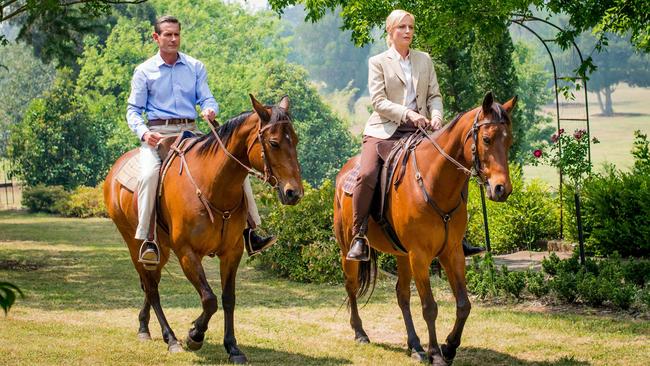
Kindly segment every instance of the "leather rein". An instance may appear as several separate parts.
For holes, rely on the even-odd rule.
[[[485,180],[481,175],[481,166],[477,148],[478,134],[480,128],[486,125],[495,124],[505,124],[506,122],[502,120],[496,121],[489,120],[484,122],[479,122],[478,118],[481,111],[480,109],[476,114],[471,128],[466,135],[463,141],[463,149],[471,135],[473,140],[472,145],[472,170],[468,169],[448,154],[443,149],[422,127],[418,127],[419,130],[425,137],[440,153],[444,158],[456,166],[468,177],[465,184],[470,177],[476,177],[480,185],[484,184]],[[413,165],[415,173],[415,178],[423,194],[425,201],[441,218],[444,224],[445,234],[443,245],[440,251],[446,246],[448,238],[448,224],[454,214],[460,207],[463,201],[467,201],[466,190],[461,191],[461,195],[456,206],[448,212],[446,212],[438,206],[428,193],[424,184],[424,180],[418,166],[415,150],[413,152]]]
[[[285,120],[267,124],[266,126],[262,127],[260,117],[257,137],[262,149],[261,154],[264,165],[264,175],[243,163],[228,151],[212,123],[208,122],[209,126],[219,145],[223,150],[227,157],[235,161],[249,173],[266,183],[273,181],[272,187],[279,190],[279,181],[274,174],[267,157],[265,144],[264,143],[263,132],[275,125],[288,123],[292,122],[289,120]],[[226,226],[233,213],[237,211],[242,205],[245,199],[243,193],[242,198],[238,204],[234,208],[227,210],[222,210],[214,206],[203,194],[197,183],[192,176],[186,159],[185,154],[192,146],[186,150],[180,147],[172,147],[173,152],[180,157],[181,163],[179,175],[181,175],[184,167],[190,182],[194,185],[196,195],[207,211],[211,222],[214,223],[214,216],[213,211],[220,215],[223,221],[221,233],[223,238]],[[255,141],[247,147],[247,154],[249,154],[255,142]]]

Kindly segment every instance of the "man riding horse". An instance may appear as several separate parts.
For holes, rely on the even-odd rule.
[[[160,253],[156,239],[154,210],[161,163],[161,157],[158,152],[158,145],[163,137],[180,135],[185,131],[199,133],[195,121],[197,114],[194,106],[199,105],[201,109],[201,116],[209,123],[214,123],[219,107],[208,86],[206,69],[203,63],[179,51],[181,40],[181,24],[174,16],[164,16],[157,19],[152,36],[159,48],[159,52],[141,64],[136,68],[132,79],[126,117],[130,128],[140,139],[139,159],[141,168],[137,190],[138,223],[135,238],[142,241],[139,261],[151,269],[160,264]],[[275,243],[275,236],[264,238],[257,235],[253,229],[261,223],[248,178],[243,184],[249,213],[248,226],[244,231],[245,246],[249,256],[256,254]],[[142,117],[145,112],[147,121]]]

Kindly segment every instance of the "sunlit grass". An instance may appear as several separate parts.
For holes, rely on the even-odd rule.
[[[0,317],[0,364],[138,364],[221,364],[228,360],[221,343],[223,335],[223,314],[220,310],[212,319],[204,348],[195,353],[168,355],[154,316],[151,323],[153,342],[137,342],[137,316],[143,296],[125,247],[110,221],[103,219],[81,220],[12,212],[0,212],[0,279],[18,284],[27,295],[27,299],[19,299],[7,317]],[[355,345],[345,306],[341,307],[345,292],[341,285],[299,284],[262,272],[244,262],[239,270],[237,286],[236,333],[240,345],[253,364],[291,365],[330,365],[349,364],[372,365],[398,365],[417,364],[406,355],[406,338],[402,318],[394,297],[394,284],[391,279],[380,282],[371,301],[361,312],[365,328],[373,343],[366,345]],[[647,321],[634,319],[627,315],[581,315],[571,311],[552,311],[534,304],[493,306],[475,303],[464,333],[463,342],[454,365],[644,365],[650,363],[650,326]],[[163,306],[177,336],[182,339],[200,310],[199,297],[181,272],[176,259],[171,259],[160,287]],[[453,325],[455,308],[446,284],[436,279],[435,293],[440,306],[437,325],[439,342],[443,342]],[[414,291],[411,305],[418,333],[423,343],[428,343],[426,328],[421,316],[419,301]],[[217,260],[206,258],[204,264],[213,289],[220,295]]]

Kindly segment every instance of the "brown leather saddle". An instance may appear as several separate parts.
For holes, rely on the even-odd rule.
[[[402,138],[396,141],[388,141],[377,145],[377,153],[383,161],[378,183],[375,189],[370,210],[371,216],[382,228],[386,237],[391,243],[394,249],[406,255],[407,251],[401,242],[386,214],[390,208],[390,190],[394,186],[396,190],[403,178],[410,155],[418,145],[424,138],[424,135],[418,131]],[[360,163],[358,162],[346,176],[343,185],[343,189],[345,193],[351,195],[360,171]]]
[[[162,194],[163,185],[163,181],[169,167],[176,156],[181,152],[188,152],[199,140],[198,136],[189,131],[185,131],[176,137],[168,137],[161,140],[158,146],[158,153],[162,160],[156,197],[155,222],[167,232],[167,225],[161,221],[161,216],[159,213],[159,198]],[[139,154],[134,153],[122,166],[116,175],[116,180],[126,189],[134,194],[133,203],[137,212],[137,187],[141,167],[139,159]]]

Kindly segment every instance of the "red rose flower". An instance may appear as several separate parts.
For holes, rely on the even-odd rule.
[[[558,140],[559,136],[557,134],[553,134],[551,137],[551,141],[554,143],[556,143]]]
[[[542,155],[542,150],[540,149],[538,149],[534,151],[533,154],[535,157],[536,158],[540,158]]]
[[[576,129],[573,135],[576,140],[580,140],[586,133],[586,130],[582,129]]]

